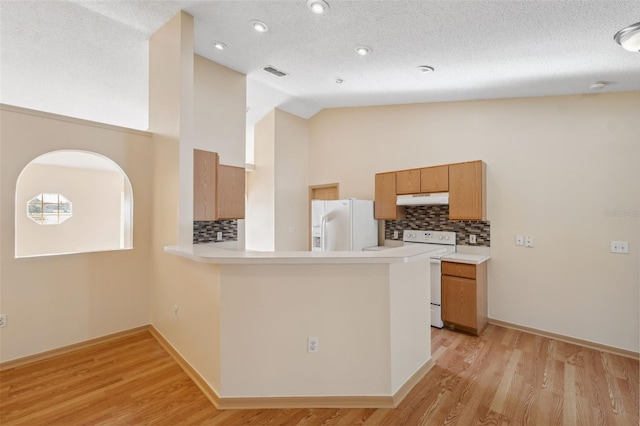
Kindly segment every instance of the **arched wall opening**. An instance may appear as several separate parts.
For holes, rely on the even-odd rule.
[[[131,184],[126,174],[113,160],[94,152],[71,150],[61,150],[43,154],[31,161],[21,172],[16,183],[15,238],[15,254],[16,258],[129,249],[133,248],[133,193]],[[69,201],[63,205],[54,203],[56,199]],[[55,220],[56,215],[61,218],[66,220]]]

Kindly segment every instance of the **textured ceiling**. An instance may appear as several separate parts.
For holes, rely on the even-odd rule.
[[[153,32],[182,9],[195,17],[196,53],[248,76],[248,122],[253,123],[274,107],[308,118],[323,108],[335,107],[591,93],[588,84],[602,79],[611,83],[601,92],[640,90],[640,54],[625,51],[613,41],[613,35],[622,28],[640,20],[640,1],[345,1],[331,0],[329,13],[315,16],[306,6],[306,0],[274,1],[110,1],[60,0],[52,2],[14,2],[2,0],[2,71],[11,81],[24,80],[11,86],[3,80],[2,89],[12,101],[34,85],[50,91],[51,73],[67,73],[56,80],[56,97],[71,92],[66,83],[104,98],[105,104],[121,102],[124,109],[140,113],[146,106],[147,86],[146,41]],[[260,19],[271,27],[268,33],[256,33],[249,24],[252,19]],[[289,73],[280,79],[261,70],[267,64]],[[362,58],[354,52],[359,44],[373,48],[371,55]],[[436,71],[422,75],[416,67],[430,64]],[[220,52],[213,47],[213,41],[223,41],[229,48]],[[336,77],[344,79],[344,84],[335,84]]]

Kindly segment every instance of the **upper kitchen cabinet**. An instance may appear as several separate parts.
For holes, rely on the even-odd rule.
[[[400,171],[396,172],[396,194],[415,194],[421,192],[421,169],[415,169],[411,170]],[[394,202],[395,205],[395,199]]]
[[[245,177],[243,168],[223,165],[219,164],[219,157],[217,153],[195,149],[194,154],[194,221],[210,221],[224,219],[244,219],[244,201]]]
[[[199,150],[194,150],[193,173],[194,171],[194,201],[193,212],[195,221],[216,220],[216,204],[219,158],[218,153]]]
[[[439,166],[424,168],[420,169],[420,192],[425,193],[430,193],[445,192],[449,191],[449,165],[442,165],[444,166]]]
[[[219,165],[218,176],[218,219],[243,219],[245,214],[245,169],[241,167],[230,166],[226,165]]]
[[[375,175],[375,196],[374,213],[375,219],[382,220],[393,220],[404,219],[405,215],[405,209],[396,205],[396,184],[397,172],[389,172],[387,173],[379,173]]]
[[[449,220],[467,220],[472,221],[486,220],[486,166],[484,162],[480,161],[475,161],[463,163],[451,164],[448,167],[449,183]]]

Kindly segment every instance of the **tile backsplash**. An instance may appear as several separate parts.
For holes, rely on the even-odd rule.
[[[456,232],[456,243],[459,245],[469,245],[490,247],[490,221],[484,221],[463,222],[459,221],[449,221],[449,205],[435,205],[433,206],[406,206],[406,219],[395,221],[385,221],[385,239],[392,240],[402,240],[402,233],[404,229],[411,230],[451,231]],[[468,236],[472,234],[476,235],[476,244],[470,244]],[[398,238],[393,238],[393,231],[398,231]]]
[[[238,220],[220,220],[218,221],[194,221],[193,226],[193,244],[226,241],[237,241],[238,237]],[[216,237],[218,232],[222,232],[222,239],[218,240]]]

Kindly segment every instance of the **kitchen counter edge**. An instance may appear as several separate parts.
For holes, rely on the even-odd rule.
[[[403,246],[383,251],[325,252],[295,251],[271,252],[247,251],[225,249],[204,244],[189,245],[182,246],[176,245],[163,247],[165,252],[203,263],[222,264],[379,264],[406,263],[429,259],[429,254],[433,249],[421,245]]]
[[[458,253],[453,253],[442,257],[441,260],[450,262],[472,264],[477,265],[488,261],[492,257],[484,255],[478,255]]]

